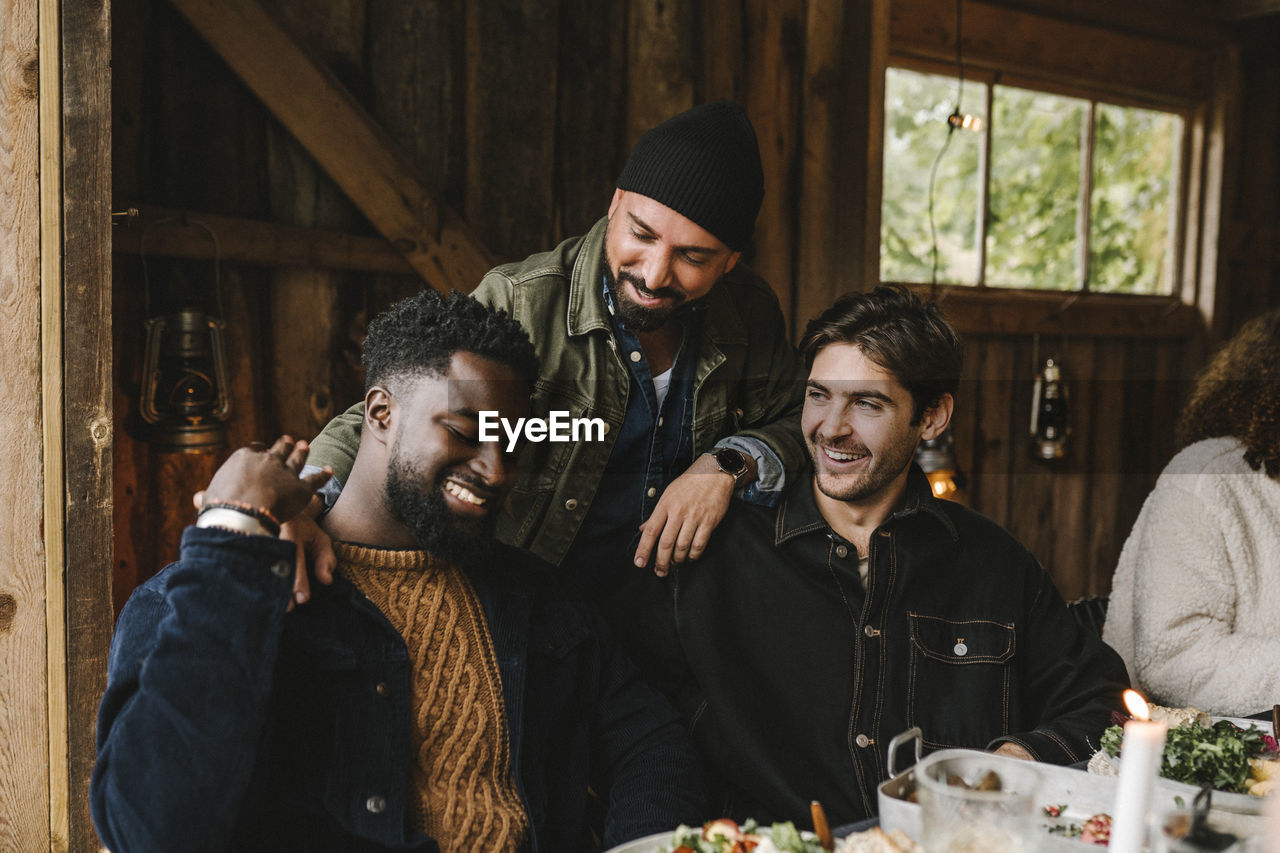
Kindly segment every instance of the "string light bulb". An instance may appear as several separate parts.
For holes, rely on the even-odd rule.
[[[948,116],[947,122],[951,129],[957,129],[975,132],[980,132],[982,127],[982,118],[967,113],[961,114],[958,108],[953,113]]]

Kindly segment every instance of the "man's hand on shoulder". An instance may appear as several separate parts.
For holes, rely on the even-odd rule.
[[[243,447],[234,452],[215,473],[204,494],[205,506],[222,502],[239,503],[266,510],[281,523],[290,521],[310,505],[317,489],[333,474],[328,468],[299,477],[309,449],[307,441],[294,441],[291,437],[282,436],[267,450]]]
[[[718,466],[711,455],[704,454],[697,457],[686,471],[667,486],[650,517],[640,528],[642,535],[634,558],[635,566],[645,567],[653,556],[655,573],[659,576],[666,576],[672,564],[700,559],[712,533],[727,512],[737,481]],[[749,458],[746,482],[754,479],[754,461]]]
[[[307,568],[308,560],[313,566],[317,579],[326,584],[332,582],[336,561],[330,539],[319,527],[315,520],[319,505],[316,490],[333,475],[331,469],[325,468],[300,476],[309,448],[307,443],[283,435],[267,450],[244,447],[234,452],[218,470],[206,490],[196,493],[194,500],[197,509],[218,504],[239,505],[262,511],[280,523],[280,538],[297,544],[297,566],[289,609],[308,600],[310,596],[310,584]]]

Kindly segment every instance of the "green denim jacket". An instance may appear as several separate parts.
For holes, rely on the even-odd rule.
[[[629,374],[620,357],[600,290],[606,219],[601,220],[584,236],[567,240],[553,250],[490,270],[472,295],[482,302],[507,311],[530,333],[542,367],[535,389],[532,415],[545,418],[552,411],[567,411],[570,417],[602,418],[609,424],[603,441],[526,443],[519,461],[519,479],[497,523],[498,538],[558,565],[567,553],[590,506],[625,415],[630,383]],[[704,297],[703,334],[697,344],[692,429],[695,456],[712,448],[718,440],[733,434],[758,438],[775,452],[787,473],[801,468],[807,459],[799,428],[804,379],[794,348],[787,341],[778,301],[766,282],[739,264]],[[346,479],[354,460],[364,408],[361,403],[334,419],[313,442],[308,465],[331,466],[340,482]]]

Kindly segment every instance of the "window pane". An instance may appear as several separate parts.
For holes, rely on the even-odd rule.
[[[1088,104],[1084,100],[996,85],[993,96],[992,146],[986,277],[986,285],[1061,290],[1077,289],[1080,280],[1077,220],[1079,212],[1082,142]]]
[[[1176,210],[1177,176],[1183,130],[1182,119],[1175,115],[1150,110],[1098,104],[1095,116],[1095,140],[1090,241],[1090,289],[1094,291],[1170,295],[1173,291],[1173,251]]]
[[[938,165],[934,189],[934,216],[938,249],[938,282],[973,284],[977,282],[977,248],[980,198],[979,165],[983,134],[957,130],[948,137],[948,118],[955,106],[958,86],[955,78],[891,68],[886,73],[884,172],[880,271],[882,280],[924,282],[932,281],[933,257],[929,218],[929,176],[934,163],[945,143],[947,149]],[[985,121],[986,84],[969,81],[964,86],[964,110]]]

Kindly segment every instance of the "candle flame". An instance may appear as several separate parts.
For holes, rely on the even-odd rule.
[[[1150,719],[1150,712],[1148,703],[1145,700],[1137,691],[1130,689],[1124,690],[1123,699],[1125,704],[1133,718],[1146,721]]]

